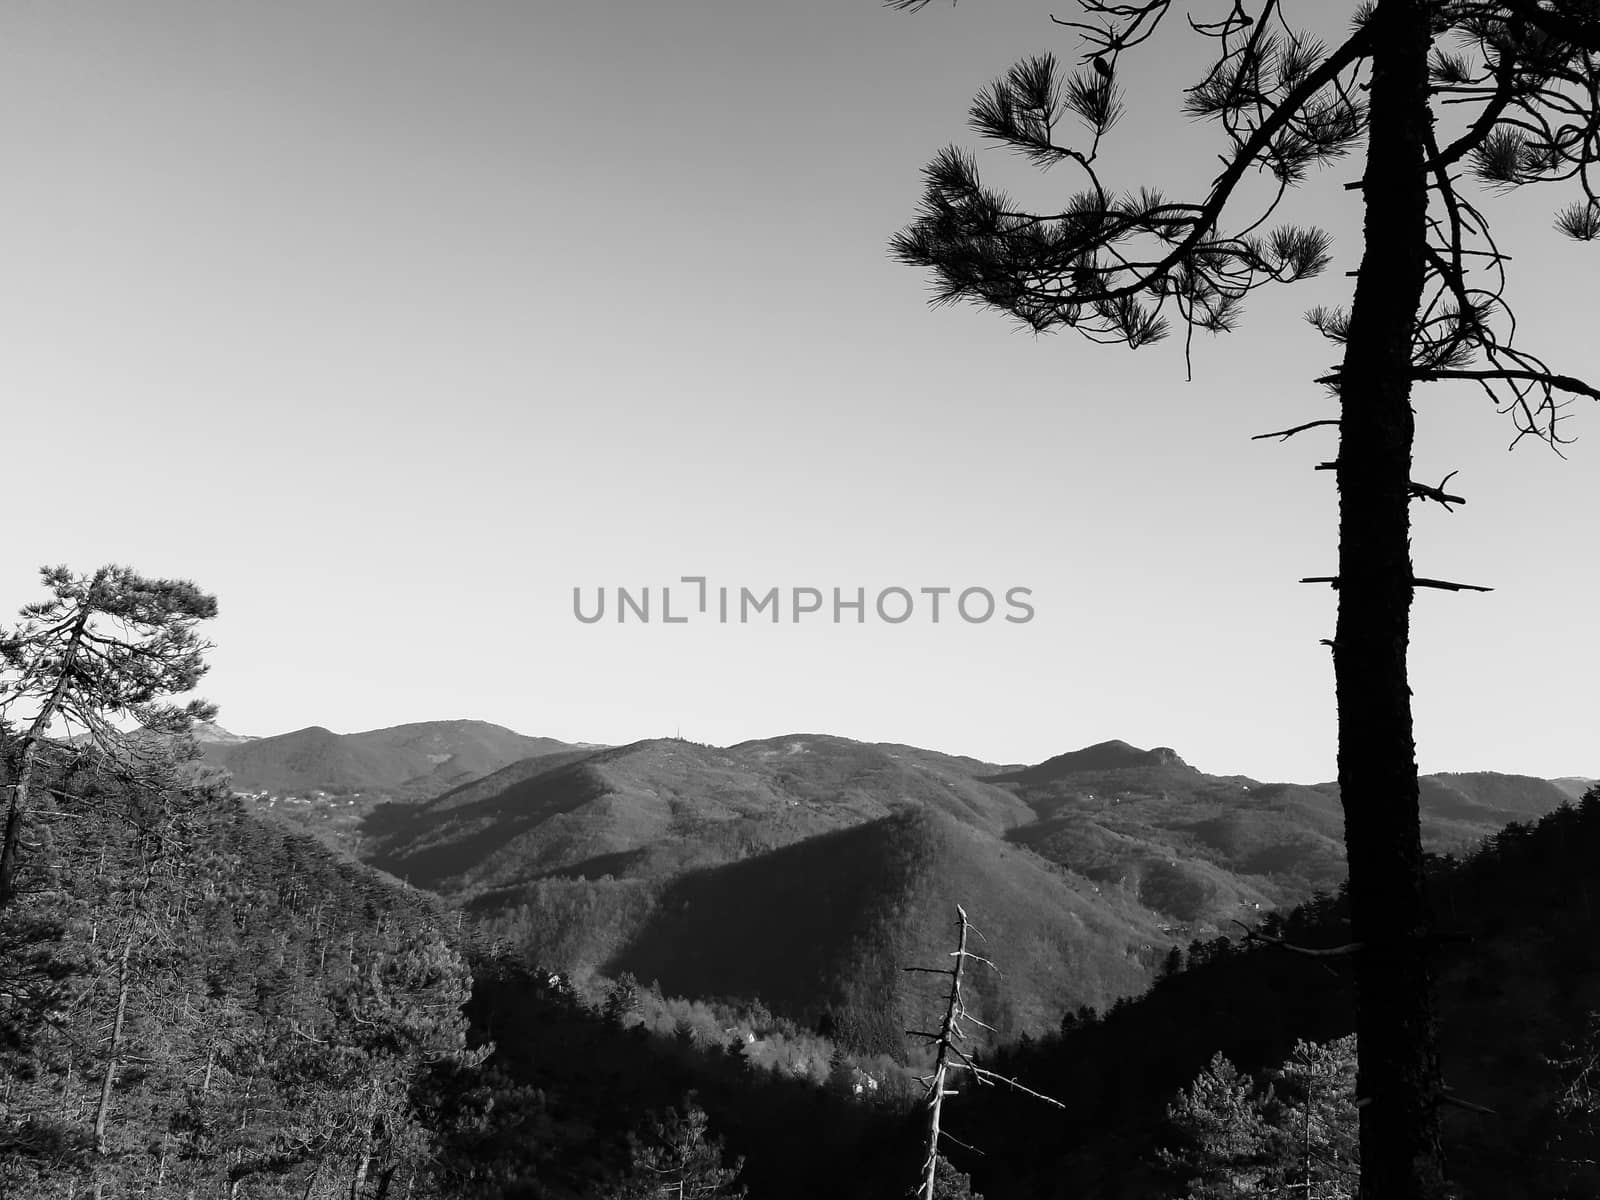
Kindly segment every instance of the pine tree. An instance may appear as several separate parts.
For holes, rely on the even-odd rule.
[[[1270,1074],[1273,1086],[1269,1117],[1276,1130],[1276,1167],[1269,1177],[1278,1194],[1313,1200],[1346,1200],[1353,1196],[1359,1159],[1358,1111],[1355,1106],[1356,1047],[1353,1035],[1324,1044],[1300,1040],[1285,1063]]]
[[[1264,1085],[1257,1085],[1220,1053],[1168,1109],[1168,1126],[1177,1146],[1162,1151],[1157,1160],[1198,1200],[1228,1200],[1249,1196],[1301,1197],[1305,1200],[1351,1200],[1359,1164],[1358,1121],[1355,1099],[1355,1040],[1352,1036],[1321,1044],[1300,1040],[1284,1063],[1267,1073]]]
[[[970,1177],[958,1169],[941,1154],[936,1165],[934,1193],[935,1200],[984,1200],[983,1194],[973,1191]]]
[[[836,1044],[831,1052],[826,1087],[837,1096],[848,1099],[855,1097],[857,1085],[856,1071],[843,1046]]]
[[[194,632],[198,622],[216,616],[216,600],[187,581],[144,578],[126,567],[108,565],[90,575],[74,574],[63,566],[41,568],[41,576],[52,597],[21,608],[22,623],[0,637],[0,716],[9,717],[15,705],[31,711],[14,751],[15,765],[0,852],[0,912],[16,899],[22,831],[39,787],[40,766],[86,759],[134,789],[160,793],[176,783],[176,763],[185,755],[183,739],[194,721],[214,718],[216,707],[198,699],[179,707],[168,699],[192,690],[207,670],[203,655],[210,647]],[[131,732],[120,725],[129,718],[137,725]]]
[[[1174,1100],[1167,1113],[1168,1123],[1180,1142],[1178,1149],[1162,1151],[1159,1162],[1187,1185],[1185,1195],[1201,1200],[1226,1200],[1258,1194],[1270,1167],[1271,1132],[1252,1084],[1223,1054],[1217,1053],[1205,1071]]]
[[[605,1019],[612,1024],[619,1026],[625,1025],[630,1017],[638,1013],[641,1007],[641,1002],[638,982],[630,972],[624,972],[612,985],[607,993],[603,1008]]]
[[[632,1173],[611,1192],[607,1200],[742,1200],[746,1190],[736,1182],[742,1168],[742,1160],[735,1160],[732,1166],[724,1166],[720,1141],[708,1136],[708,1117],[690,1092],[679,1107],[649,1116],[643,1136],[631,1136]]]
[[[1364,1200],[1427,1200],[1446,1191],[1438,1109],[1448,1100],[1439,1062],[1431,955],[1435,946],[1426,899],[1407,655],[1414,589],[1473,590],[1414,572],[1409,532],[1412,503],[1458,504],[1461,497],[1411,477],[1415,384],[1470,380],[1510,413],[1517,435],[1561,443],[1561,416],[1572,395],[1600,399],[1600,389],[1553,369],[1526,347],[1504,292],[1508,261],[1463,176],[1494,190],[1567,181],[1578,196],[1554,221],[1560,233],[1583,242],[1600,239],[1600,10],[1592,0],[1377,0],[1349,5],[1350,32],[1328,45],[1293,25],[1279,1],[1218,3],[1213,21],[1190,17],[1191,31],[1216,43],[1211,68],[1186,92],[1185,115],[1216,121],[1225,139],[1222,171],[1194,197],[1169,199],[1151,188],[1114,187],[1101,177],[1100,146],[1125,108],[1121,61],[1157,36],[1173,9],[1170,0],[1079,0],[1083,21],[1059,20],[1083,37],[1080,69],[1067,76],[1050,53],[1025,60],[975,100],[971,126],[1040,166],[1073,170],[1082,184],[1044,212],[1029,212],[980,180],[975,158],[953,146],[928,165],[922,211],[890,244],[895,257],[933,273],[936,304],[966,300],[1002,311],[1032,330],[1073,329],[1094,340],[1142,347],[1167,335],[1174,315],[1186,335],[1234,330],[1250,292],[1315,276],[1332,260],[1324,232],[1291,224],[1267,227],[1286,191],[1365,144],[1365,169],[1354,183],[1366,207],[1361,260],[1349,309],[1313,309],[1308,320],[1340,349],[1340,366],[1320,378],[1338,405],[1337,414],[1264,437],[1338,428],[1338,452],[1319,466],[1333,471],[1340,498],[1337,573],[1305,579],[1338,589],[1332,652],[1355,956]],[[1241,185],[1254,172],[1271,184],[1268,202],[1252,204]],[[889,0],[897,7],[921,8],[928,0]]]

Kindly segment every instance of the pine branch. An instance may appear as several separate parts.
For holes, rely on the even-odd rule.
[[[1412,378],[1419,381],[1468,380],[1486,381],[1491,380],[1524,381],[1600,400],[1600,390],[1576,377],[1534,370],[1498,369],[1455,370],[1450,369],[1424,369],[1413,372]]]
[[[1299,433],[1318,427],[1336,427],[1340,423],[1338,419],[1319,419],[1283,430],[1270,432],[1252,436],[1251,440],[1262,440],[1273,438],[1285,440]]]

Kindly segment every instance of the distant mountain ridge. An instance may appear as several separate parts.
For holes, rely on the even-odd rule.
[[[1575,776],[1553,778],[1549,781],[1575,801],[1581,799],[1584,794],[1600,780],[1595,778]]]
[[[896,1049],[904,1027],[933,1020],[924,979],[900,973],[900,965],[939,961],[947,952],[958,898],[986,936],[1013,949],[1005,977],[972,985],[982,1020],[1011,1035],[1048,1029],[1064,1007],[1105,1004],[1143,988],[1165,947],[1160,918],[1006,841],[1033,816],[1019,798],[976,777],[995,766],[904,746],[869,745],[831,736],[794,735],[722,748],[664,739],[519,763],[422,805],[391,805],[367,819],[370,863],[460,904],[540,964],[562,970],[630,971],[676,994],[748,996],[809,1025],[827,1016],[859,1050]]]
[[[1192,768],[1170,748],[1160,747],[1145,751],[1120,740],[1110,740],[1079,750],[1058,755],[1034,766],[990,776],[987,781],[997,783],[1039,783],[1085,771],[1119,770],[1136,767],[1170,767],[1193,772]]]
[[[452,895],[552,874],[599,875],[587,863],[609,864],[616,855],[632,856],[624,873],[657,879],[677,874],[689,864],[714,865],[890,815],[904,807],[938,809],[995,837],[1031,819],[1025,804],[975,777],[987,765],[908,747],[871,745],[823,735],[795,735],[720,748],[661,738],[595,751],[566,753],[512,765],[420,806],[373,815],[374,863],[419,885]]]
[[[860,1048],[888,1048],[897,1029],[927,1020],[926,997],[898,981],[897,968],[940,958],[956,900],[1011,961],[1005,984],[975,986],[987,1022],[1009,1035],[1044,1032],[1061,1012],[1141,991],[1169,948],[1338,887],[1345,873],[1338,785],[1283,784],[1201,773],[1174,750],[1106,740],[1029,765],[1000,765],[905,745],[863,743],[832,735],[795,734],[716,747],[670,737],[604,748],[530,737],[484,722],[443,720],[340,736],[318,725],[270,738],[243,738],[212,726],[197,732],[207,761],[230,769],[237,791],[323,798],[257,806],[467,910],[494,936],[551,969],[632,973],[679,994],[752,997],[806,1024],[828,1017]],[[1480,772],[1424,776],[1420,781],[1424,841],[1432,851],[1458,851],[1516,820],[1531,820],[1574,797],[1561,782]]]
[[[868,1013],[889,1011],[888,1025],[922,1015],[888,1003],[881,978],[850,963],[918,963],[932,951],[956,899],[966,903],[979,927],[1030,947],[1070,947],[1071,971],[1057,976],[1034,964],[1027,989],[993,996],[992,1021],[1013,1032],[1040,1032],[1041,1014],[1138,991],[1168,947],[1338,886],[1344,875],[1342,813],[1336,784],[1307,786],[1205,775],[1172,751],[1107,741],[1026,767],[1002,766],[902,745],[868,744],[834,736],[795,734],[723,748],[661,738],[595,751],[571,750],[514,763],[425,803],[379,809],[363,823],[368,862],[463,905],[538,962],[560,969],[628,970],[682,993],[752,995],[798,1019],[814,1020],[822,1003],[871,1024]],[[1424,839],[1435,851],[1461,850],[1505,825],[1553,810],[1569,797],[1546,779],[1475,773],[1422,778]]]
[[[1169,748],[1141,749],[1120,741],[1103,742],[1025,767],[1005,767],[903,745],[866,744],[830,735],[797,734],[717,748],[676,739],[656,739],[596,750],[564,746],[463,784],[420,808],[386,814],[373,822],[373,861],[426,887],[461,895],[555,875],[591,877],[591,862],[633,877],[671,877],[694,863],[721,862],[914,808],[932,808],[1102,883],[1131,885],[1148,864],[1163,874],[1257,877],[1224,907],[1288,901],[1312,887],[1333,887],[1343,875],[1342,815],[1336,784],[1296,785],[1202,774]],[[1514,821],[1538,817],[1571,797],[1567,786],[1532,777],[1473,772],[1420,777],[1424,838],[1436,851],[1462,848]],[[1171,896],[1147,906],[1185,921],[1218,919],[1223,911],[1210,902],[1174,903]]]
[[[412,723],[342,736],[318,725],[270,737],[244,738],[211,725],[196,732],[205,761],[232,773],[235,790],[280,793],[376,794],[402,800],[428,799],[521,760],[570,749],[569,744],[551,738],[531,737],[481,720],[453,720]]]
[[[202,745],[235,745],[255,740],[254,736],[237,734],[213,723],[204,721],[195,721],[190,731],[195,740]]]

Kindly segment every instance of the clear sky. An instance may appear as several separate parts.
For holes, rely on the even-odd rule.
[[[317,723],[344,732],[424,719],[474,717],[561,739],[616,742],[675,733],[716,744],[802,731],[911,743],[1006,762],[1031,761],[1107,738],[1172,747],[1202,769],[1308,782],[1334,776],[1330,590],[1294,582],[1335,566],[1330,430],[1271,444],[1249,436],[1331,413],[1313,377],[1337,357],[1298,314],[1345,298],[1358,251],[1352,163],[1314,177],[1289,214],[1333,229],[1339,258],[1323,280],[1256,295],[1239,334],[1197,341],[1193,382],[1185,382],[1180,339],[1135,354],[1061,334],[1034,338],[990,311],[926,308],[927,280],[886,257],[886,238],[914,214],[923,163],[947,141],[979,145],[964,125],[971,96],[1025,53],[1076,51],[1043,2],[984,0],[899,14],[868,1],[233,0],[19,1],[0,6],[0,330],[9,511],[0,607],[35,598],[38,564],[125,562],[147,573],[190,577],[220,596],[209,696],[233,731],[265,735]],[[1470,387],[1433,385],[1419,395],[1418,478],[1454,471],[1466,508],[1416,512],[1418,573],[1495,586],[1489,595],[1419,594],[1412,645],[1422,769],[1599,774],[1600,406],[1575,406],[1567,460],[1533,445],[1505,454],[1512,429]],[[660,622],[580,624],[572,589],[661,588],[687,574],[736,589],[939,587],[1031,588],[1034,620],[887,624]],[[1492,200],[1528,342],[1561,370],[1600,379],[1596,291],[1600,250],[1559,240],[1547,217],[1568,195]],[[1128,75],[1130,117],[1112,134],[1111,180],[1192,192],[1216,170],[1217,133],[1176,115],[1175,96],[1200,61],[1178,24]],[[1070,177],[1039,177],[992,148],[979,161],[1045,203]]]

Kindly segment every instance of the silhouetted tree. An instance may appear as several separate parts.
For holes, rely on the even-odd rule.
[[[1043,167],[1070,164],[1086,181],[1053,212],[1029,212],[980,181],[974,158],[952,146],[930,163],[921,214],[891,241],[895,257],[933,272],[936,304],[967,300],[1004,311],[1035,331],[1072,327],[1094,340],[1141,346],[1165,336],[1173,312],[1186,330],[1231,331],[1251,290],[1312,277],[1329,263],[1329,237],[1293,224],[1263,231],[1282,196],[1314,167],[1346,156],[1365,138],[1363,253],[1349,310],[1313,310],[1307,318],[1343,351],[1340,366],[1320,379],[1338,401],[1338,415],[1262,437],[1336,426],[1340,445],[1332,462],[1340,498],[1338,575],[1312,578],[1339,591],[1333,655],[1357,987],[1364,1199],[1419,1200],[1444,1190],[1438,1109],[1446,1101],[1438,1059],[1407,655],[1413,589],[1471,586],[1415,576],[1409,550],[1411,501],[1460,502],[1443,488],[1411,479],[1415,382],[1472,380],[1512,415],[1516,433],[1557,443],[1565,397],[1600,393],[1521,348],[1503,291],[1505,262],[1486,219],[1462,187],[1461,168],[1492,189],[1568,179],[1582,192],[1555,220],[1561,233],[1586,242],[1600,237],[1600,206],[1589,171],[1600,161],[1600,8],[1591,0],[1384,0],[1351,6],[1352,30],[1331,47],[1291,26],[1279,0],[1231,0],[1210,23],[1190,18],[1191,29],[1218,44],[1212,67],[1186,94],[1186,115],[1217,120],[1226,140],[1223,169],[1197,199],[1170,200],[1152,189],[1114,190],[1098,174],[1099,143],[1121,114],[1120,59],[1158,33],[1172,0],[1080,0],[1084,21],[1060,21],[1083,36],[1082,67],[1065,79],[1052,54],[1026,59],[974,102],[972,127]],[[1271,200],[1244,214],[1239,186],[1252,171],[1271,178]],[[1089,132],[1081,145],[1063,144],[1062,126],[1076,117]],[[921,8],[927,0],[889,0],[898,8]]]
[[[1100,1018],[1098,1013],[1091,1005],[1081,1005],[1075,1010],[1070,1010],[1063,1014],[1059,1027],[1060,1033],[1064,1035],[1082,1027],[1092,1025]]]

